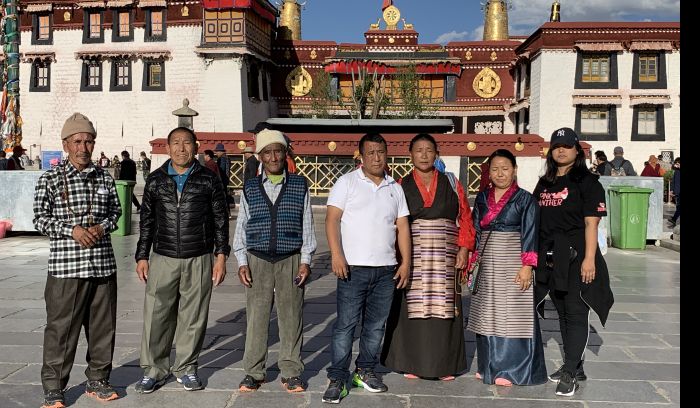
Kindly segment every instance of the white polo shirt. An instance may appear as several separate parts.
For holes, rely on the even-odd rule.
[[[386,174],[380,185],[376,185],[372,180],[366,177],[361,168],[339,178],[333,187],[328,198],[327,205],[337,207],[343,211],[341,219],[341,242],[345,257],[349,265],[360,266],[383,266],[396,265],[396,227],[395,223],[398,218],[408,216],[409,212],[402,186]]]

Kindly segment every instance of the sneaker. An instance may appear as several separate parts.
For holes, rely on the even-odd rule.
[[[345,384],[344,380],[335,379],[331,379],[327,389],[324,393],[322,400],[323,402],[336,404],[340,403],[341,399],[348,395],[348,391]]]
[[[553,382],[558,382],[560,378],[563,371],[564,366],[562,365],[558,370],[548,376],[549,380]],[[585,373],[584,372],[582,364],[578,369],[577,367],[576,376],[576,380],[579,381],[586,381],[587,377]]]
[[[358,387],[362,387],[367,390],[374,393],[385,392],[389,389],[382,381],[379,377],[377,377],[373,369],[362,369],[358,368],[353,374],[352,382],[354,386]]]
[[[297,376],[286,378],[282,377],[281,380],[282,383],[287,392],[293,393],[306,391],[305,390],[304,382]]]
[[[579,387],[578,382],[575,377],[571,375],[568,371],[563,371],[561,375],[558,383],[556,389],[555,394],[561,396],[573,396],[575,392]]]
[[[152,377],[144,376],[140,382],[135,385],[135,391],[138,393],[145,394],[152,393],[166,383],[167,377],[165,377],[162,379],[158,380]]]
[[[196,373],[191,374],[186,374],[182,376],[177,378],[177,382],[183,384],[183,388],[188,391],[200,390],[204,388],[204,387],[200,379]]]
[[[111,385],[107,379],[103,379],[101,380],[88,380],[86,384],[86,394],[98,400],[103,401],[110,401],[119,398],[118,394]]]
[[[239,392],[250,392],[255,391],[260,388],[260,387],[264,382],[264,380],[255,380],[251,375],[246,375],[239,385]]]
[[[41,408],[65,408],[65,401],[64,394],[62,390],[45,390],[44,393],[44,401]]]

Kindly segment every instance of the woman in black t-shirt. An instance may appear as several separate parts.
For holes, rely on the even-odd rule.
[[[534,195],[540,206],[540,235],[538,263],[536,278],[535,301],[542,316],[544,299],[548,292],[559,315],[560,328],[564,345],[564,365],[548,377],[557,383],[556,395],[572,396],[578,388],[578,382],[586,379],[582,366],[589,330],[588,320],[590,309],[595,310],[604,326],[613,301],[613,295],[610,287],[607,266],[597,243],[597,232],[600,218],[606,215],[605,192],[596,175],[587,169],[584,152],[579,143],[577,134],[571,128],[560,128],[553,133],[546,159],[546,172],[535,188]]]

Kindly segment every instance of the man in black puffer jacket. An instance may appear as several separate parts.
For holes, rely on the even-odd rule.
[[[225,261],[230,252],[228,210],[222,183],[218,176],[195,160],[197,149],[197,136],[188,128],[180,127],[169,132],[167,148],[170,160],[149,175],[145,186],[141,211],[140,234],[135,257],[137,262],[136,271],[140,280],[147,284],[144,306],[144,328],[141,346],[140,363],[145,375],[134,387],[138,393],[150,393],[165,383],[171,372],[176,376],[178,382],[183,384],[185,390],[198,390],[204,388],[197,373],[198,359],[206,329],[212,285],[217,286],[223,281],[226,273]],[[175,361],[170,365],[170,354],[174,338],[176,349]]]

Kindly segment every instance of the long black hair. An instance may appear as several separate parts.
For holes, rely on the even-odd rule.
[[[575,161],[571,169],[569,170],[568,174],[572,181],[579,182],[587,175],[592,175],[587,166],[585,155],[583,149],[578,142],[575,145],[577,153]],[[551,186],[556,182],[558,165],[553,158],[553,148],[550,148],[547,153],[546,160],[546,170],[544,175],[541,179],[546,185]]]

